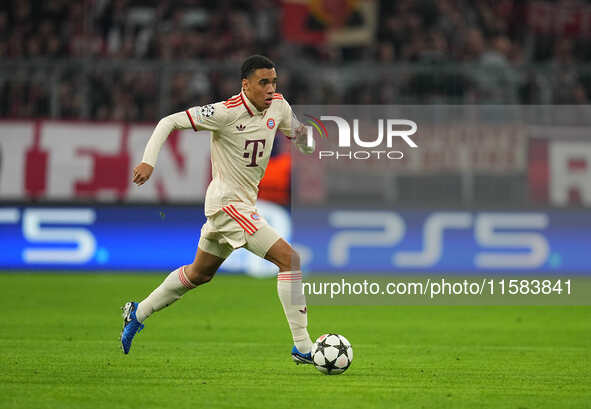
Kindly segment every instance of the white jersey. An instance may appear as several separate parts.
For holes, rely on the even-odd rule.
[[[205,202],[205,215],[210,216],[221,210],[223,206],[233,202],[240,202],[254,208],[258,193],[258,186],[264,175],[271,153],[276,132],[279,130],[288,136],[292,134],[292,110],[281,94],[274,94],[271,105],[263,111],[259,111],[248,99],[242,91],[226,101],[200,107],[194,107],[185,111],[194,131],[211,130],[211,150],[212,180],[207,190]]]

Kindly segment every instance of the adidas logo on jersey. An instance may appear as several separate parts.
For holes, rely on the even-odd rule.
[[[236,128],[238,131],[242,131],[245,130],[246,126],[242,124],[238,125],[237,124]]]

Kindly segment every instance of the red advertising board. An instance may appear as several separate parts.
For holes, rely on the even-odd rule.
[[[161,151],[152,182],[139,189],[131,182],[132,168],[141,161],[146,143],[154,129],[154,124],[128,124],[113,122],[102,123],[77,121],[1,121],[0,129],[0,199],[5,200],[16,200],[33,199],[62,201],[71,199],[109,201],[203,201],[209,177],[210,162],[209,155],[209,132],[180,131],[172,133]]]

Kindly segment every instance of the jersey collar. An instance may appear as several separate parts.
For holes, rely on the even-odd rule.
[[[251,117],[255,115],[263,115],[266,111],[266,109],[262,111],[259,111],[252,103],[245,94],[243,90],[241,90],[240,95],[241,98],[243,103],[244,104],[247,111]]]

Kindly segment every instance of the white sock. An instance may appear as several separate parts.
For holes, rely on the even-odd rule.
[[[185,273],[185,266],[182,266],[170,273],[160,285],[147,297],[139,303],[136,313],[136,317],[141,323],[154,312],[163,309],[182,297],[189,290],[196,287],[187,277]]]
[[[302,289],[302,271],[288,271],[279,273],[277,279],[277,285],[278,295],[283,307],[292,335],[295,345],[300,352],[305,353],[311,352],[312,342],[307,331],[307,310],[305,296]]]

